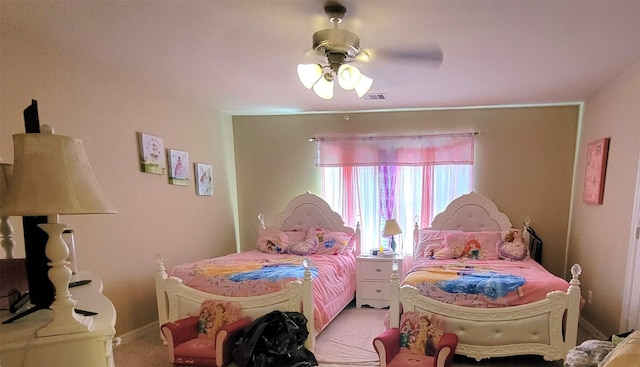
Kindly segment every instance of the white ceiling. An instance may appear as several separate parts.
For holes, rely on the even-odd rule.
[[[480,1],[357,0],[340,2],[347,7],[347,15],[339,27],[359,34],[362,48],[372,50],[372,59],[368,64],[356,63],[363,73],[375,79],[370,93],[384,93],[387,100],[366,100],[336,87],[334,100],[322,100],[297,80],[296,64],[308,62],[304,55],[311,47],[313,32],[332,27],[324,13],[325,0],[102,1],[1,1],[0,5],[1,20],[76,53],[96,59],[123,72],[131,73],[232,115],[279,114],[321,111],[352,111],[525,104],[561,103],[582,101],[606,82],[640,60],[640,1],[544,1],[540,0]],[[375,59],[375,49],[419,47],[436,41],[443,50],[444,60],[439,69],[424,63]]]

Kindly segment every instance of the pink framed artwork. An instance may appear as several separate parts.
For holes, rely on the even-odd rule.
[[[610,138],[603,138],[589,144],[587,149],[586,166],[584,186],[583,197],[583,202],[589,204],[603,204],[603,199],[604,187],[607,161]]]

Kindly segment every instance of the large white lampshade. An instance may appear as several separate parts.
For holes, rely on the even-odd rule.
[[[91,330],[92,318],[77,315],[74,311],[76,301],[71,298],[68,286],[72,273],[68,266],[69,248],[61,236],[67,225],[59,223],[59,214],[84,214],[117,213],[104,194],[96,179],[90,166],[81,140],[66,136],[55,135],[50,127],[44,125],[40,128],[44,133],[14,134],[14,168],[0,212],[1,215],[32,216],[48,216],[48,223],[38,225],[49,235],[44,251],[50,262],[49,277],[55,288],[55,299],[51,306],[54,312],[54,320],[36,333],[39,337],[81,332]]]

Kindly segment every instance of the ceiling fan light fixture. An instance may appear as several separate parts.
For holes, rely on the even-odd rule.
[[[355,86],[355,90],[358,96],[358,97],[362,97],[367,94],[373,83],[373,79],[372,79],[368,77],[363,74],[361,74],[359,83]]]
[[[298,76],[301,82],[307,89],[311,89],[322,76],[323,75],[322,71],[322,67],[318,64],[298,64],[297,68]]]
[[[361,73],[357,67],[350,65],[346,64],[342,64],[338,70],[338,80],[339,84],[343,89],[347,90],[351,90],[355,88],[359,84],[361,77]]]
[[[333,92],[334,84],[333,75],[329,72],[323,75],[313,86],[314,92],[320,97],[324,99],[333,99]]]

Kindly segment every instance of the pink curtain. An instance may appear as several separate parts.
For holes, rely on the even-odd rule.
[[[321,167],[376,166],[387,166],[449,164],[473,164],[474,150],[473,137],[474,133],[458,133],[454,134],[421,135],[413,136],[358,135],[315,135],[317,154],[316,166]]]
[[[321,167],[341,167],[342,174],[341,181],[343,197],[336,197],[342,204],[342,215],[346,222],[353,222],[365,210],[378,210],[379,215],[369,219],[372,223],[361,223],[364,229],[368,227],[379,235],[381,223],[376,223],[378,218],[383,221],[401,213],[396,213],[395,202],[397,194],[396,185],[399,166],[423,166],[421,180],[420,213],[421,227],[429,226],[432,215],[431,211],[434,206],[434,167],[448,165],[474,165],[474,132],[464,133],[410,136],[360,135],[320,135],[313,137],[316,143],[317,155],[316,166]],[[377,167],[377,191],[365,193],[361,191],[356,167]],[[367,203],[359,202],[361,195],[366,198],[378,196],[376,208]],[[401,215],[398,219],[405,222],[408,220]],[[380,243],[377,238],[373,243]]]

